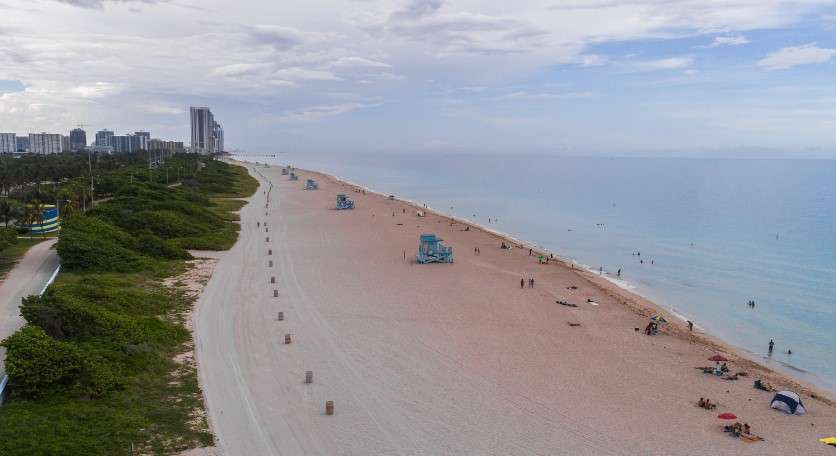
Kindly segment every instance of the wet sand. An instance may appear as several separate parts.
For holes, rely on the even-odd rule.
[[[688,331],[674,322],[652,337],[640,331],[657,308],[651,303],[591,274],[558,262],[542,264],[524,248],[500,249],[502,237],[430,212],[419,218],[413,205],[376,194],[355,192],[355,187],[320,174],[299,170],[300,181],[288,181],[277,166],[255,168],[263,186],[241,213],[241,237],[233,249],[221,256],[214,274],[200,300],[195,320],[197,357],[211,423],[225,454],[429,454],[660,454],[831,454],[834,450],[816,440],[836,433],[836,408],[807,394],[803,398],[810,412],[805,416],[788,416],[767,407],[773,394],[752,389],[753,378],[768,378],[776,386],[790,385],[790,380],[737,356],[720,342]],[[415,261],[419,233],[436,233],[454,248],[455,264],[418,265]],[[717,413],[733,411],[766,441],[749,444],[723,433]],[[733,359],[730,369],[751,374],[734,382],[694,370],[717,352]],[[344,192],[357,203],[353,211],[334,211],[335,194]],[[702,396],[720,404],[714,412],[698,408],[695,402]],[[307,177],[318,180],[320,190],[302,190]],[[334,416],[323,414],[326,399],[337,403]],[[520,289],[520,280],[534,277],[536,287]],[[306,370],[314,371],[314,384],[303,383]],[[273,182],[268,209],[266,205],[267,179]],[[558,299],[574,303],[577,307],[560,306]],[[292,334],[292,344],[284,345],[284,334]],[[280,310],[286,320],[275,321]]]

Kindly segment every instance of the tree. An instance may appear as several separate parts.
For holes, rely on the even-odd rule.
[[[0,216],[3,220],[5,227],[8,227],[9,222],[16,214],[18,209],[18,205],[14,202],[8,198],[0,199]]]

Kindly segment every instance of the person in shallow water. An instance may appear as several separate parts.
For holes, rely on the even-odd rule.
[[[769,354],[772,354],[774,347],[775,344],[773,339],[770,339],[768,346],[768,350]]]

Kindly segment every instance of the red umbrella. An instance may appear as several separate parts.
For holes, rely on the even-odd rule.
[[[732,413],[728,412],[726,412],[719,415],[718,416],[719,419],[726,420],[733,420],[737,419],[737,416]]]
[[[720,355],[715,355],[709,358],[708,359],[708,360],[718,362],[725,362],[729,361],[728,359]]]

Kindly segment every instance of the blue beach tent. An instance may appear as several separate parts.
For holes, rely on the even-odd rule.
[[[770,406],[775,409],[784,411],[788,414],[792,414],[803,415],[807,413],[799,395],[791,391],[781,391],[776,393],[771,402]]]

